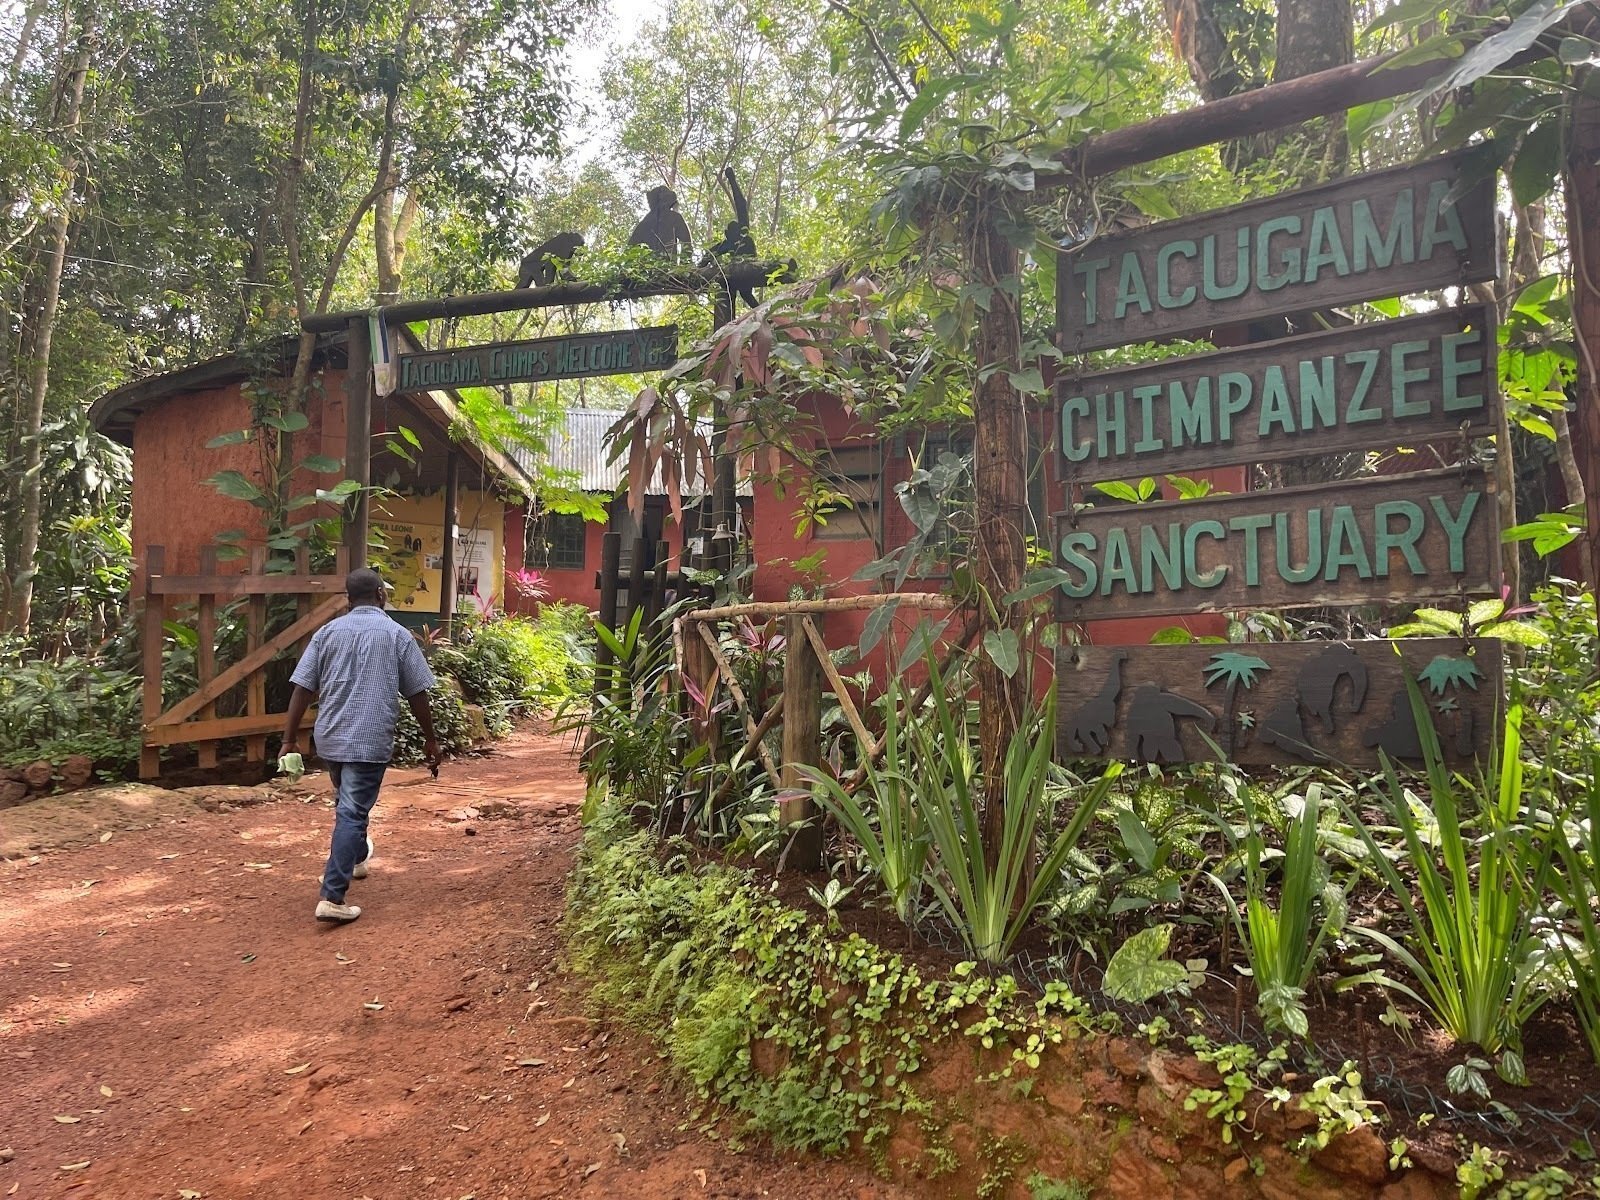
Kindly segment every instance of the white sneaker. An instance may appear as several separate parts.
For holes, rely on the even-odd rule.
[[[352,880],[361,880],[367,878],[369,873],[369,865],[373,862],[375,855],[374,844],[370,836],[367,840],[367,852],[365,858],[354,867],[352,873]]]
[[[315,918],[320,921],[340,923],[349,922],[358,918],[362,911],[359,906],[344,904],[338,904],[322,899],[315,908]]]

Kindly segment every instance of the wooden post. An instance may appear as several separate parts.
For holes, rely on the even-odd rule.
[[[969,240],[973,247],[972,282],[995,287],[992,304],[979,317],[975,354],[984,380],[974,397],[973,493],[975,497],[974,579],[978,591],[994,608],[995,626],[1023,637],[1024,610],[1018,605],[1002,605],[1002,599],[1018,590],[1026,569],[1027,425],[1024,400],[1011,382],[1010,373],[1022,370],[1017,282],[1019,275],[1018,249],[996,229],[995,218],[1002,210],[979,206],[978,225]],[[1027,701],[1022,671],[1009,678],[988,655],[979,655],[976,674],[979,694],[979,745],[983,759],[985,853],[992,867],[999,850],[1004,817],[1004,759]]]
[[[654,631],[659,622],[665,605],[670,547],[666,540],[659,540],[656,545],[656,555],[652,581],[649,592],[645,623]]]
[[[368,490],[370,483],[370,464],[372,388],[370,329],[366,315],[361,315],[348,321],[347,364],[345,383],[346,407],[346,450],[345,477],[359,484],[360,489],[347,505],[343,543],[353,568],[367,565],[368,519]]]
[[[447,636],[453,635],[454,620],[458,602],[456,578],[456,541],[455,534],[459,513],[459,455],[452,446],[447,455],[443,508],[444,529],[441,558],[440,614],[442,626]]]
[[[781,780],[785,791],[779,795],[779,823],[786,828],[795,822],[809,820],[811,825],[798,833],[789,852],[791,862],[801,870],[818,869],[822,861],[822,832],[815,805],[811,802],[810,785],[799,769],[806,765],[815,766],[821,763],[821,700],[823,673],[815,651],[806,634],[800,617],[792,616],[786,620],[786,643]]]
[[[202,593],[197,596],[198,611],[196,659],[197,681],[203,689],[215,676],[217,627],[216,612],[216,598],[214,594]],[[203,769],[215,769],[218,759],[217,741],[208,740],[196,744],[197,765]],[[200,551],[200,572],[204,577],[218,574],[218,554],[215,546],[206,546]],[[202,721],[216,719],[216,706],[213,701],[202,708],[199,716]]]
[[[725,403],[719,399],[716,404],[713,433],[713,473],[710,500],[710,529],[701,531],[705,541],[707,564],[725,578],[731,573],[734,559],[735,495],[735,462],[729,447],[729,421]],[[714,328],[720,330],[733,320],[733,292],[724,286],[716,294],[714,302]],[[730,537],[716,538],[718,531],[725,531]]]
[[[620,623],[625,625],[631,622],[633,614],[646,607],[643,596],[645,581],[645,564],[644,560],[646,541],[641,537],[636,537],[633,541],[631,555],[628,588],[628,600],[626,613],[620,615]]]
[[[252,653],[260,647],[265,637],[267,604],[267,597],[263,594],[254,594],[248,597],[246,654]],[[266,716],[266,676],[263,670],[252,674],[247,683],[246,716],[257,718]],[[246,738],[246,762],[263,762],[266,758],[266,735],[258,734]],[[249,569],[252,576],[265,574],[266,556],[265,547],[256,547],[251,552]]]
[[[610,632],[616,628],[618,580],[621,548],[621,533],[608,530],[602,538],[599,624]],[[595,694],[611,689],[613,654],[602,640],[596,649]]]
[[[161,715],[163,702],[163,676],[165,633],[165,598],[151,587],[152,581],[164,572],[165,556],[164,546],[147,546],[144,577],[146,587],[141,635],[141,652],[143,679],[142,692],[142,720],[146,729]],[[153,779],[160,775],[160,749],[147,741],[141,746],[139,773],[141,779]]]

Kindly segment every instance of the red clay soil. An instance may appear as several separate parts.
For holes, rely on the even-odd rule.
[[[861,1167],[751,1149],[736,1155],[703,1131],[642,1033],[590,1020],[579,983],[560,974],[558,934],[566,875],[579,837],[580,782],[562,743],[524,731],[487,756],[446,765],[437,784],[422,770],[391,771],[373,826],[378,855],[371,878],[351,889],[365,915],[344,928],[311,919],[330,821],[324,777],[308,777],[304,793],[237,810],[166,813],[152,828],[115,830],[110,839],[0,865],[0,1197],[101,1197],[487,1200],[491,1197],[776,1197],[824,1200],[907,1196]]]

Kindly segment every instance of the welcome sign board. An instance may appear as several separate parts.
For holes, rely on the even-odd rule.
[[[1450,435],[1490,433],[1497,387],[1494,312],[1488,305],[1477,305],[1404,319],[1368,324],[1059,381],[1062,478],[1072,483],[1191,471],[1244,462],[1260,462],[1422,442]]]
[[[1205,332],[1211,328],[1309,308],[1330,306],[1488,280],[1496,275],[1499,259],[1493,171],[1475,172],[1476,151],[1466,151],[1416,165],[1376,172],[1095,240],[1060,257],[1057,276],[1058,346],[1066,354]]]
[[[412,391],[443,387],[495,385],[664,370],[676,363],[678,348],[678,331],[676,325],[471,346],[399,356],[396,365],[399,391]]]

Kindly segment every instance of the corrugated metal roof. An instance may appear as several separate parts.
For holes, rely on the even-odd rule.
[[[610,461],[606,433],[623,415],[619,410],[574,408],[565,410],[565,427],[550,437],[544,458],[549,467],[576,475],[575,486],[584,491],[599,492],[615,492],[625,484],[627,465],[626,454],[614,462]],[[525,470],[536,473],[536,457],[531,449],[519,448],[515,452],[519,463]],[[665,495],[659,465],[645,489],[648,495]],[[704,494],[705,486],[698,473],[693,486],[682,489],[685,498]],[[748,483],[741,483],[740,494],[749,494]]]

